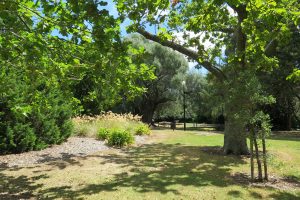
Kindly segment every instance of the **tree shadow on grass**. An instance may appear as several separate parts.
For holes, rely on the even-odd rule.
[[[242,197],[242,193],[240,191],[236,190],[232,190],[230,191],[226,194],[234,198],[241,198]]]
[[[268,195],[267,199],[282,200],[296,200],[300,199],[300,193],[298,193],[298,195],[285,192],[281,191],[277,191],[279,192],[275,192],[272,194]],[[243,198],[243,194],[240,191],[236,190],[232,190],[228,192],[227,191],[227,195],[231,197],[232,198]],[[264,197],[260,194],[256,192],[252,191],[248,191],[251,198],[252,199],[264,199]]]
[[[74,165],[82,166],[82,165],[79,161],[75,159],[77,157],[81,155],[65,153],[61,153],[61,157],[53,157],[46,154],[40,159],[39,158],[38,163],[45,163],[46,165],[56,167],[60,169],[61,170],[65,169],[67,166]]]
[[[274,193],[276,194],[271,194],[269,197],[276,200],[298,200],[300,199],[300,195],[299,191],[297,195],[293,194],[280,191],[281,192]]]
[[[182,194],[177,185],[186,186],[193,186],[198,187],[210,185],[221,187],[225,187],[236,183],[231,178],[231,166],[234,166],[245,163],[242,159],[233,156],[213,155],[209,153],[205,153],[203,147],[188,146],[168,144],[163,144],[150,144],[125,150],[125,155],[92,155],[81,159],[86,159],[92,157],[99,157],[101,161],[100,164],[114,163],[125,169],[120,173],[115,174],[110,182],[95,184],[89,184],[75,191],[68,189],[63,191],[58,187],[48,189],[43,191],[48,197],[54,198],[59,198],[62,193],[69,197],[79,197],[83,195],[90,195],[99,193],[103,191],[115,191],[120,189],[129,187],[140,193],[151,192],[158,192],[163,194],[171,192],[175,194]]]
[[[292,194],[294,190],[299,187],[299,182],[293,179],[294,180],[287,180],[286,178],[282,179],[274,179],[270,178],[269,182],[265,182],[261,183],[257,182],[250,182],[250,177],[248,174],[242,173],[236,173],[233,177],[238,185],[242,186],[244,188],[243,192],[248,192],[248,196],[250,196],[252,200],[253,199],[264,199],[265,197],[261,194],[255,191],[250,190],[248,189],[253,188],[267,190],[271,191],[273,192],[266,197],[268,198],[278,200],[285,199],[289,200],[300,199],[300,192],[299,190],[298,194]],[[232,196],[234,198],[242,198],[243,196],[242,192],[238,190],[232,190],[228,192],[227,193],[228,196]],[[280,189],[286,188],[285,189],[285,190],[288,188],[289,186],[291,190],[285,191]]]
[[[76,187],[66,186],[62,186],[47,188],[43,188],[42,185],[35,184],[36,180],[49,178],[45,175],[42,175],[30,178],[25,176],[14,177],[6,175],[0,172],[1,179],[0,194],[0,199],[28,199],[34,196],[33,192],[38,195],[41,199],[56,199],[60,198],[75,199],[83,199],[87,196],[104,192],[111,192],[118,191],[123,188],[131,188],[136,192],[141,194],[149,192],[157,192],[162,194],[171,193],[178,195],[182,195],[182,187],[187,186],[201,187],[208,186],[226,187],[236,185],[245,185],[247,184],[237,182],[231,172],[233,166],[245,164],[244,160],[238,157],[218,154],[220,147],[208,147],[186,146],[178,144],[160,144],[148,144],[143,146],[124,149],[121,154],[107,154],[101,155],[97,154],[79,158],[73,161],[67,162],[71,158],[66,158],[66,162],[63,167],[60,162],[50,162],[46,165],[63,169],[68,165],[81,165],[85,159],[93,158],[98,165],[109,164],[117,164],[121,172],[115,174],[111,174],[112,178],[107,182],[99,178],[100,182],[97,183],[81,185]],[[288,193],[274,191],[271,197],[275,199],[287,198],[294,199],[298,199],[295,195]],[[233,197],[243,195],[237,190],[227,194]],[[250,196],[259,198],[260,193],[254,193]]]
[[[287,176],[286,175],[283,179],[285,182],[297,185],[300,189],[300,177],[295,176],[291,175]]]
[[[0,199],[6,200],[10,200],[29,199],[36,197],[33,193],[33,192],[44,185],[40,184],[36,184],[35,181],[42,179],[49,178],[48,176],[44,174],[32,177],[28,177],[24,175],[23,175],[16,177],[7,175],[1,172],[0,173]]]

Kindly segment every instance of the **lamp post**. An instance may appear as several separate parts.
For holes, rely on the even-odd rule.
[[[183,111],[184,126],[184,131],[186,131],[186,111],[185,113],[186,109],[186,100],[185,93],[186,95],[185,88],[186,82],[184,81],[182,81],[183,91],[183,109],[184,113]]]

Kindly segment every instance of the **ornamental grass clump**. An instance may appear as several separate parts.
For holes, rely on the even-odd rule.
[[[96,122],[92,120],[85,116],[83,117],[77,117],[73,119],[73,123],[74,127],[73,134],[79,136],[89,137],[93,137],[97,135],[99,128],[98,129]]]
[[[97,139],[102,140],[108,140],[109,137],[111,133],[111,130],[106,128],[100,128],[97,135]]]
[[[108,143],[109,145],[114,146],[121,147],[129,145],[134,143],[134,139],[133,135],[129,132],[127,131],[117,130],[113,130],[109,136],[108,139]]]
[[[150,131],[149,126],[146,125],[146,124],[142,124],[140,125],[136,128],[135,133],[137,135],[150,135]]]
[[[141,116],[130,114],[132,113],[122,114],[118,114],[111,112],[104,112],[99,115],[91,117],[92,116],[83,116],[77,117],[73,119],[74,129],[74,135],[84,136],[91,137],[98,137],[100,129],[103,128],[110,130],[114,129],[115,130],[125,130],[133,134],[135,134],[138,127],[139,127],[144,124],[141,121]]]
[[[104,140],[108,142],[109,145],[114,146],[122,147],[134,143],[134,135],[150,135],[150,130],[148,126],[141,122],[141,117],[137,115],[132,115],[131,113],[125,114],[118,114],[110,112],[104,112],[99,115],[93,117],[89,116],[85,116],[77,117],[73,119],[74,129],[74,134],[79,136],[92,137],[96,138],[100,140]]]

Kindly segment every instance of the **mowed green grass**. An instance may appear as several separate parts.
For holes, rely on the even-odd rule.
[[[113,149],[97,153],[86,157],[74,158],[21,168],[1,168],[0,177],[0,199],[19,199],[23,198],[42,199],[206,199],[296,199],[300,199],[300,187],[284,187],[277,189],[271,187],[255,186],[247,184],[247,174],[249,174],[249,160],[245,157],[225,156],[221,154],[220,147],[223,142],[223,135],[196,131],[173,131],[166,129],[154,130],[150,139],[152,143],[137,147],[131,147],[123,150]],[[298,183],[300,179],[300,139],[284,137],[285,138],[275,138],[268,140],[269,150],[272,156],[270,160],[270,172],[271,176],[289,177]]]

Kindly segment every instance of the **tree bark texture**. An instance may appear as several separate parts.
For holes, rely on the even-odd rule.
[[[247,145],[246,138],[246,134],[243,127],[238,123],[235,120],[228,118],[225,123],[224,143],[224,152],[225,154],[244,155],[249,155],[249,151]]]
[[[268,171],[267,162],[266,147],[265,136],[263,135],[262,139],[263,155],[264,171],[264,178],[267,182],[268,180]]]
[[[256,156],[258,171],[258,181],[261,182],[262,182],[263,178],[262,177],[262,167],[260,158],[259,154],[259,150],[256,136],[255,132],[254,131],[255,136],[254,134],[254,140],[253,138],[254,142],[255,152]]]
[[[254,157],[253,152],[254,154],[253,149],[253,139],[254,137],[253,130],[251,127],[250,134],[250,154],[251,158],[250,156],[251,173],[251,181],[254,181]]]
[[[143,105],[141,110],[140,112],[142,116],[142,120],[144,123],[151,124],[152,122],[153,117],[155,110],[155,105],[153,105],[150,103],[147,104],[147,103]]]

